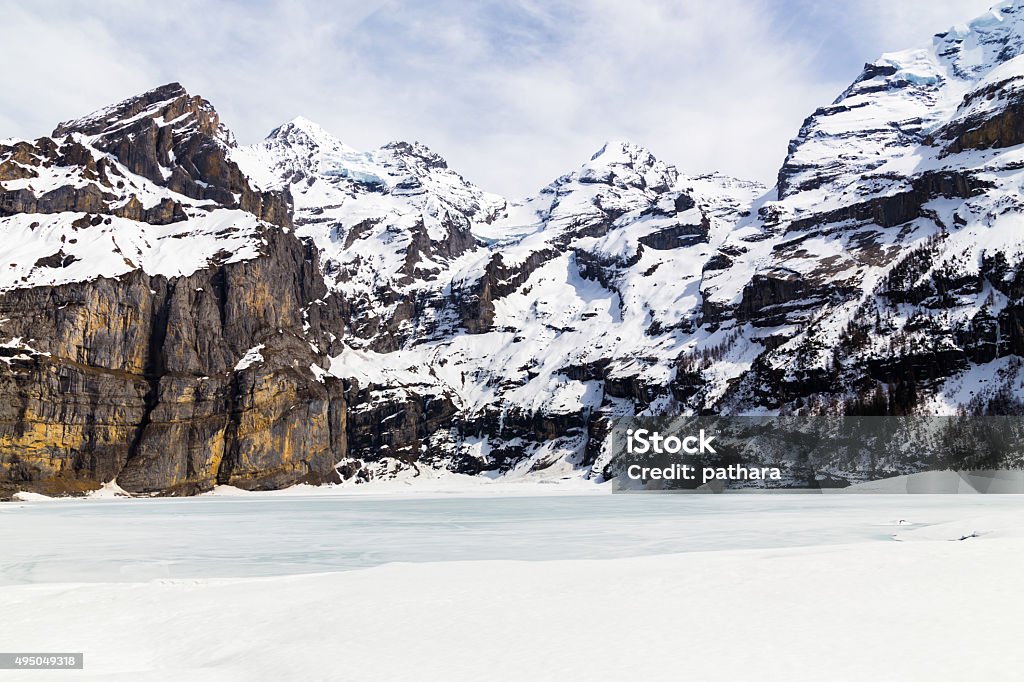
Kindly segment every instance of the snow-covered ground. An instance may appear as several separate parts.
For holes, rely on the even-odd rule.
[[[85,671],[5,673],[0,679],[379,680],[759,679],[808,680],[1017,680],[1024,662],[1017,640],[1024,629],[1024,594],[1017,585],[1024,554],[1024,497],[987,495],[828,495],[449,497],[211,497],[183,500],[103,500],[1,505],[3,651],[85,651]]]

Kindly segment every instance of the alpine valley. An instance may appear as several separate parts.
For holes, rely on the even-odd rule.
[[[1018,414],[1024,408],[1024,0],[1016,0],[936,37],[930,47],[885,55],[868,66],[836,101],[815,111],[801,125],[772,188],[722,175],[687,175],[636,144],[615,141],[526,200],[511,201],[474,186],[420,143],[395,142],[369,152],[355,151],[307,119],[290,120],[254,146],[239,146],[210,103],[174,82],[56,128],[48,138],[0,141],[0,498],[22,490],[53,494],[83,493],[112,481],[131,493],[195,494],[222,484],[261,489],[452,472],[498,478],[604,477],[610,424],[620,416],[682,414]],[[864,474],[855,463],[833,475],[853,479]],[[898,462],[871,462],[891,473],[903,473]]]

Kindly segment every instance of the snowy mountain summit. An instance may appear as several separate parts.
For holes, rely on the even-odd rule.
[[[420,142],[393,142],[369,151],[356,151],[307,118],[294,118],[253,146],[239,147],[211,104],[172,83],[58,127],[49,138],[0,141],[0,388],[0,491],[81,492],[113,479],[128,491],[190,494],[221,484],[258,488],[446,472],[529,478],[603,476],[610,424],[619,416],[674,414],[996,414],[1021,411],[1024,290],[1024,2],[1007,2],[971,22],[937,35],[932,45],[877,58],[833,103],[817,109],[801,125],[772,189],[719,174],[691,176],[631,141],[611,141],[526,199],[511,201],[475,186]],[[837,478],[902,471],[900,462],[837,461],[830,464]]]

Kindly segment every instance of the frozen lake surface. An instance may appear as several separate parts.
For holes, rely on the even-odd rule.
[[[320,495],[316,496],[260,496],[127,500],[73,500],[0,504],[0,529],[5,547],[0,559],[0,585],[51,582],[132,582],[156,579],[235,578],[347,571],[390,563],[490,560],[538,561],[618,558],[709,551],[798,547],[893,540],[893,534],[1024,507],[1024,496],[962,495],[606,495],[522,497],[372,497]]]
[[[0,505],[0,613],[4,613],[5,650],[84,652],[84,671],[12,672],[10,680],[71,679],[148,681],[359,680],[678,680],[680,672],[699,680],[1019,680],[1024,660],[1018,641],[1024,626],[1024,592],[1017,587],[1024,554],[1024,495],[611,495],[512,497],[335,495],[329,491],[315,496],[273,495],[181,499],[36,501]]]

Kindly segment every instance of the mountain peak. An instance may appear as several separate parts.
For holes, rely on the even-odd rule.
[[[289,121],[288,124],[302,129],[321,131],[324,129],[319,124],[301,115],[298,115]]]
[[[661,161],[648,149],[642,145],[625,140],[609,140],[591,158],[589,162],[584,164],[584,168],[595,168],[618,167],[627,168],[640,173],[644,173],[653,170],[659,173],[675,176],[677,174],[674,166]]]
[[[954,74],[961,78],[975,79],[981,77],[991,69],[1024,53],[1024,0],[1009,0],[996,4],[987,12],[964,24],[956,25],[934,37],[935,55],[949,63]]]
[[[179,82],[172,82],[124,99],[117,103],[100,109],[80,118],[59,123],[52,136],[59,137],[70,132],[80,132],[91,135],[100,134],[113,125],[133,117],[150,108],[154,108],[158,105],[172,102],[180,98],[188,98],[189,94]]]
[[[219,116],[212,104],[202,97],[190,95],[179,82],[171,82],[96,111],[81,118],[61,123],[54,130],[52,136],[56,138],[77,132],[91,137],[119,135],[130,129],[134,130],[139,123],[148,119],[160,126],[174,125],[175,130],[196,132],[207,135],[229,146],[234,146],[234,138],[230,131],[220,123]]]
[[[288,147],[307,150],[309,154],[323,151],[332,153],[357,154],[356,150],[347,145],[314,121],[300,115],[281,125],[271,131],[266,138],[267,143],[278,143]]]
[[[307,138],[310,142],[317,143],[337,140],[327,130],[315,122],[302,116],[297,116],[272,130],[268,136],[268,140],[274,138],[283,139],[297,136]]]
[[[574,176],[582,183],[617,184],[643,189],[656,187],[665,188],[674,184],[678,178],[678,172],[675,167],[659,160],[646,148],[635,143],[623,140],[612,140],[605,143]]]
[[[626,140],[609,140],[596,152],[591,157],[591,161],[599,161],[603,163],[625,165],[632,167],[638,160],[646,161],[654,158],[653,154],[643,146]]]
[[[393,141],[384,145],[381,149],[389,151],[396,156],[413,161],[427,169],[447,169],[448,165],[445,159],[426,145],[417,141],[410,142],[404,141]]]

